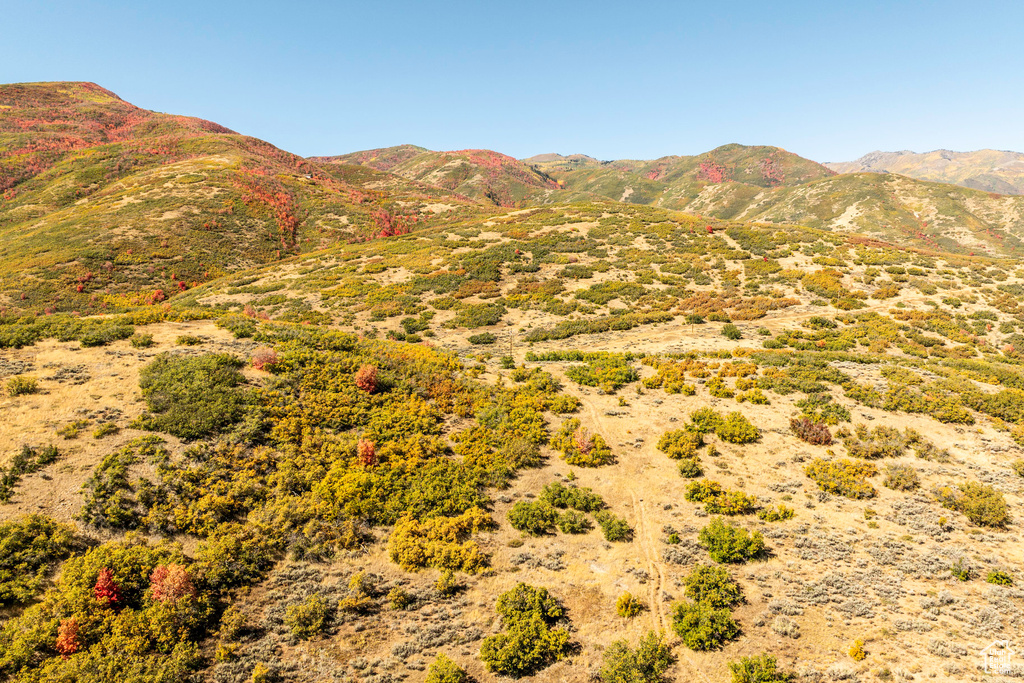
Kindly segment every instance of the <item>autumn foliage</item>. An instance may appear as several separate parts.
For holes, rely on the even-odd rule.
[[[81,646],[79,635],[79,625],[76,618],[72,617],[60,621],[58,628],[58,636],[55,644],[55,648],[60,655],[65,659],[80,650]]]
[[[355,384],[359,389],[368,393],[373,393],[377,387],[377,370],[376,366],[370,365],[364,365],[359,368],[355,374]]]
[[[154,569],[150,577],[151,596],[155,602],[168,602],[173,603],[185,597],[195,597],[196,590],[186,568],[180,564],[172,564],[168,565],[160,565]]]
[[[111,571],[107,568],[103,568],[99,574],[93,590],[95,599],[105,606],[115,606],[119,603],[121,598],[119,586],[115,582]]]

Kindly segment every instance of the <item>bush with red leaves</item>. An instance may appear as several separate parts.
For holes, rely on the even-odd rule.
[[[807,418],[793,418],[790,422],[791,429],[797,437],[806,442],[815,445],[831,445],[833,441],[830,431],[826,425],[814,422]]]
[[[100,572],[94,587],[94,595],[95,599],[105,606],[115,606],[121,599],[119,586],[114,582],[112,572],[107,568],[103,568]]]
[[[355,383],[358,388],[368,393],[373,393],[377,387],[377,368],[372,365],[364,365],[359,368],[355,374]]]

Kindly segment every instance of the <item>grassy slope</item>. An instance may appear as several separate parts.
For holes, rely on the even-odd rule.
[[[317,157],[322,160],[338,164],[359,164],[390,172],[398,176],[444,189],[472,199],[486,201],[502,207],[518,206],[529,200],[542,201],[560,189],[558,184],[543,173],[514,158],[489,150],[468,150],[437,152],[409,145],[372,150],[333,157]]]
[[[150,112],[136,108],[93,84],[62,83],[0,86],[0,179],[5,191],[0,200],[0,306],[94,310],[125,303],[118,295],[160,289],[168,292],[230,272],[343,241],[370,238],[400,223],[408,227],[443,216],[429,207],[443,200],[448,213],[479,212],[478,206],[442,190],[364,168],[314,163],[205,121]]]

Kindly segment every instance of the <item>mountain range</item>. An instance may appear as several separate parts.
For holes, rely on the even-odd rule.
[[[881,167],[896,168],[888,155],[868,155],[854,166],[824,165],[775,147],[728,144],[697,156],[668,156],[653,160],[600,161],[587,155],[544,154],[521,160],[490,150],[433,151],[410,144],[333,156],[300,157],[210,121],[143,110],[92,83],[23,83],[0,87],[0,306],[91,311],[127,304],[143,289],[162,297],[228,273],[343,242],[360,241],[504,209],[599,201],[646,205],[727,220],[799,225],[862,236],[882,242],[966,255],[1020,257],[1024,232],[1024,197],[915,178],[929,173],[962,184],[981,184],[983,160],[990,177],[997,165],[1009,189],[1016,157],[1003,153],[895,155],[901,173],[877,173]]]

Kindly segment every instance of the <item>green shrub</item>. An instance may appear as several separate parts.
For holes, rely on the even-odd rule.
[[[715,518],[700,531],[698,538],[701,545],[706,549],[713,560],[720,563],[740,563],[759,557],[765,552],[765,545],[762,535],[756,531],[752,533],[746,529],[727,524],[720,518]]]
[[[240,359],[227,354],[209,354],[196,357],[185,357],[162,354],[141,371],[139,383],[150,414],[144,415],[140,422],[144,428],[156,431],[162,431],[183,439],[197,439],[220,432],[240,419],[245,412],[247,395],[239,386],[245,381],[239,369],[246,364]]]
[[[1014,583],[1012,576],[1007,572],[1000,570],[990,570],[986,577],[986,582],[992,584],[1004,586],[1012,586]]]
[[[657,634],[650,630],[641,640],[636,649],[632,649],[626,640],[615,641],[604,652],[602,666],[598,676],[601,683],[662,683],[665,673],[674,661],[670,645],[666,643],[664,634]]]
[[[505,307],[499,304],[487,303],[480,304],[467,304],[459,309],[453,321],[456,327],[475,328],[494,325],[501,321],[506,312]]]
[[[89,425],[89,420],[83,419],[79,419],[66,424],[57,431],[57,434],[67,440],[74,439],[78,437],[83,429]]]
[[[551,532],[558,521],[559,514],[551,506],[544,502],[537,502],[517,501],[508,513],[508,519],[511,526],[517,530],[536,536],[540,536]]]
[[[1009,508],[1002,494],[989,485],[985,485],[975,482],[966,482],[955,487],[943,487],[936,491],[936,496],[944,507],[960,512],[976,525],[991,527],[1005,527],[1010,521]]]
[[[470,679],[467,673],[453,661],[444,654],[439,653],[429,668],[426,683],[469,683]]]
[[[715,432],[718,437],[724,441],[736,444],[744,444],[756,441],[760,438],[760,431],[752,424],[740,412],[730,412],[716,428]]]
[[[743,657],[737,662],[730,662],[729,667],[732,674],[732,683],[788,683],[796,678],[794,674],[779,670],[776,658],[770,654],[764,653],[753,657]]]
[[[202,344],[204,340],[198,336],[192,335],[180,335],[175,339],[175,343],[180,346],[194,346]]]
[[[678,466],[678,470],[681,476],[685,478],[691,478],[700,477],[704,474],[699,461],[697,458],[688,458],[680,460]]]
[[[593,527],[593,525],[587,516],[580,512],[574,510],[570,510],[559,515],[557,526],[562,533],[573,534],[580,534],[589,532]]]
[[[601,529],[606,540],[610,542],[628,542],[632,540],[633,534],[633,530],[626,520],[607,511],[603,510],[596,513],[594,516]]]
[[[590,488],[564,485],[559,482],[553,482],[543,487],[539,500],[560,509],[570,508],[583,512],[595,512],[604,508],[605,504],[601,496],[593,492]]]
[[[666,431],[660,438],[657,444],[658,449],[674,459],[681,459],[694,458],[699,447],[703,445],[703,440],[700,432],[684,429]]]
[[[579,419],[573,418],[564,422],[551,440],[552,447],[561,451],[566,463],[573,466],[596,467],[612,464],[615,460],[610,448],[600,435],[592,435],[582,428]]]
[[[701,434],[715,433],[723,423],[723,419],[719,413],[711,408],[701,408],[690,413],[691,423],[689,427]]]
[[[386,598],[391,609],[398,611],[403,610],[412,605],[415,601],[414,597],[407,591],[400,587],[394,587],[388,593]]]
[[[129,342],[133,348],[142,349],[152,347],[155,342],[152,334],[144,333],[136,333],[131,337],[129,338]]]
[[[38,594],[47,576],[59,562],[70,555],[76,547],[74,529],[41,515],[29,515],[0,524],[0,605],[5,606],[30,600]]]
[[[768,522],[774,522],[792,519],[795,515],[794,509],[781,503],[776,506],[770,506],[758,511],[757,515],[762,520]]]
[[[916,489],[920,486],[920,480],[918,475],[914,468],[908,465],[890,464],[885,469],[885,477],[883,481],[883,485],[891,489],[903,491],[908,491]]]
[[[729,322],[728,324],[724,325],[721,331],[721,334],[728,339],[733,340],[738,340],[742,338],[742,333],[737,326]]]
[[[625,618],[633,618],[639,615],[646,607],[640,599],[628,592],[619,596],[616,603],[616,610],[619,616]]]
[[[469,343],[475,345],[492,345],[497,341],[497,337],[490,333],[482,333],[480,334],[472,335],[468,337]]]
[[[717,482],[711,480],[703,479],[691,482],[687,486],[684,496],[687,501],[704,503],[706,512],[713,514],[725,514],[729,515],[746,514],[753,512],[757,505],[757,497],[738,491],[727,491]]]
[[[496,608],[506,632],[490,636],[483,641],[480,651],[480,657],[490,672],[518,678],[533,673],[542,668],[565,657],[569,651],[569,633],[563,628],[555,627],[556,623],[565,617],[565,611],[561,604],[543,588],[538,588],[522,583],[498,597]]]
[[[855,461],[844,459],[832,461],[817,458],[805,467],[805,474],[817,483],[821,490],[855,499],[873,498],[877,492],[866,478],[879,474],[877,468],[871,462]]]
[[[974,575],[974,569],[962,558],[958,558],[950,567],[951,575],[958,580],[964,582],[971,580]]]
[[[739,584],[734,580],[726,569],[715,565],[697,564],[684,579],[685,596],[696,602],[704,603],[716,609],[729,608],[744,601],[742,590]]]
[[[9,379],[6,384],[6,390],[8,395],[12,397],[36,393],[39,389],[38,381],[36,378],[22,375],[18,375]]]
[[[96,439],[101,439],[108,436],[116,434],[120,432],[120,427],[114,423],[106,423],[99,425],[94,431],[92,436]]]
[[[728,608],[715,608],[705,603],[694,602],[692,603],[678,603],[673,607],[672,628],[688,648],[695,651],[707,651],[719,649],[727,642],[737,637],[740,632],[739,626],[733,619]]]
[[[319,594],[314,594],[299,603],[287,607],[284,623],[293,636],[301,640],[309,640],[318,636],[323,633],[330,619],[330,607],[325,599]]]

